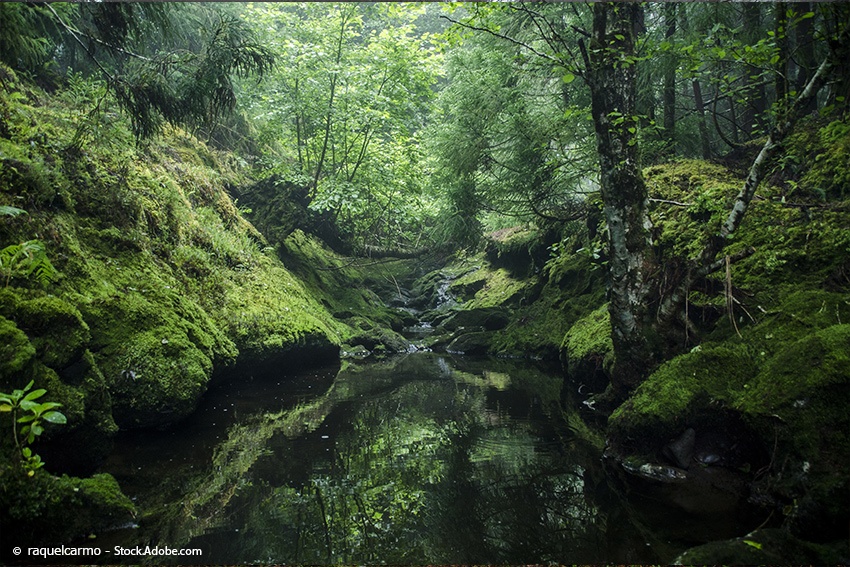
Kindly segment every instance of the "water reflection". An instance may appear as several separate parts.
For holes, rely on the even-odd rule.
[[[148,532],[150,539],[182,547],[202,547],[205,558],[220,563],[491,563],[594,562],[611,559],[605,534],[608,514],[600,512],[586,483],[590,462],[575,448],[556,408],[561,377],[520,363],[467,360],[420,353],[378,364],[346,364],[326,389],[287,409],[264,398],[253,413],[242,398],[239,418],[231,421],[204,462],[192,464],[202,471],[175,470],[171,485],[182,487],[182,493]],[[197,417],[201,424],[236,403],[223,387],[208,410]]]

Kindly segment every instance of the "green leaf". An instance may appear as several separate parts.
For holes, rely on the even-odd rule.
[[[562,79],[565,84],[569,84],[573,82],[575,80],[576,76],[572,73],[566,73],[562,78]]]
[[[40,414],[45,412],[45,411],[54,409],[61,406],[61,403],[53,402],[45,402],[38,405],[35,409],[36,413]]]
[[[46,393],[46,389],[38,389],[31,392],[24,397],[24,401],[34,400],[42,396]]]
[[[2,205],[0,208],[0,215],[10,216],[14,217],[22,214],[26,214],[25,210],[12,206]]]
[[[0,412],[10,412],[13,408],[11,407],[13,406],[8,403],[3,403],[0,407]]]
[[[754,548],[759,550],[763,548],[762,544],[751,540],[743,540],[744,543]]]
[[[67,424],[67,418],[63,413],[55,411],[51,411],[43,414],[43,419],[48,422],[56,424]]]

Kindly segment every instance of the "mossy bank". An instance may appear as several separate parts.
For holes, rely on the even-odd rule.
[[[810,121],[788,143],[788,155],[816,155],[812,162],[776,162],[770,182],[761,189],[729,253],[752,247],[752,254],[693,289],[689,296],[690,336],[678,355],[664,363],[608,418],[608,458],[615,477],[624,479],[631,490],[646,483],[685,483],[713,470],[731,471],[746,483],[738,495],[750,505],[754,524],[779,528],[804,541],[826,544],[846,539],[848,480],[842,464],[850,455],[850,423],[846,410],[850,362],[850,280],[847,276],[850,251],[850,219],[845,180],[830,172],[841,154],[846,163],[847,129],[844,122]],[[670,248],[679,256],[692,254],[710,232],[742,181],[732,170],[702,162],[684,161],[647,169],[647,182],[657,200],[653,219],[660,248]],[[724,551],[737,544],[730,542],[701,550],[698,561],[712,563],[729,560]],[[831,552],[822,556],[823,561],[833,561]],[[590,328],[592,317],[582,323]]]
[[[44,399],[60,403],[68,424],[47,427],[34,448],[48,464],[27,480],[20,466],[2,467],[2,526],[69,525],[67,532],[44,531],[44,541],[58,541],[112,522],[124,523],[133,507],[104,476],[97,483],[116,497],[99,499],[116,512],[104,513],[88,529],[52,516],[78,513],[74,502],[84,502],[91,479],[66,481],[49,473],[91,474],[109,450],[111,437],[120,429],[166,426],[191,413],[215,373],[239,361],[276,361],[284,367],[337,360],[342,339],[353,334],[351,327],[335,319],[312,287],[288,271],[266,239],[244,218],[228,191],[251,182],[248,166],[232,155],[214,151],[185,131],[171,128],[155,141],[140,146],[106,99],[95,124],[78,92],[62,91],[48,95],[3,68],[3,87],[0,91],[0,204],[7,213],[0,220],[0,248],[37,239],[57,274],[41,279],[22,261],[4,263],[0,307],[3,361],[0,365],[0,391],[9,392],[34,380],[36,388],[48,390]],[[2,414],[0,443],[6,463],[16,463],[10,415]],[[52,511],[35,519],[25,501],[42,502]],[[18,491],[15,486],[32,488],[34,492]]]

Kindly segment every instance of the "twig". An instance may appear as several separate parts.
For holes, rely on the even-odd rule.
[[[693,203],[680,202],[671,200],[654,198],[650,198],[649,201],[651,202],[667,204],[684,207],[689,207],[693,205]]]

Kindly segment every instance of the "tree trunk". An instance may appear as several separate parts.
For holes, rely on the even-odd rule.
[[[676,58],[671,51],[664,76],[663,99],[663,124],[667,138],[673,142],[675,139],[675,113],[676,93],[675,89],[676,69]],[[677,3],[669,2],[664,5],[665,40],[671,41],[676,32]]]
[[[608,228],[609,262],[609,304],[615,360],[611,381],[612,393],[616,398],[622,398],[646,376],[654,358],[648,343],[648,275],[653,270],[647,209],[648,193],[638,165],[635,107],[635,30],[643,8],[639,3],[612,4],[596,3],[593,7],[593,30],[590,54],[582,51],[588,65],[587,81],[592,95],[592,111],[601,171],[600,179],[601,191]]]
[[[804,18],[797,25],[795,31],[795,59],[796,68],[795,89],[797,93],[801,93],[810,78],[815,71],[817,64],[814,48],[815,44],[813,18]],[[798,5],[803,13],[812,12],[814,8],[811,2],[805,2]],[[807,114],[813,112],[816,108],[816,99],[812,99],[803,113]]]
[[[786,98],[788,91],[788,65],[789,57],[788,34],[788,17],[787,19],[788,5],[786,2],[777,2],[774,7],[775,13],[775,23],[774,36],[776,43],[778,60],[776,64],[774,80],[776,95],[776,100],[781,103]]]
[[[348,24],[348,14],[345,12],[341,14],[340,30],[335,57],[335,65],[330,78],[330,88],[324,135],[323,141],[313,181],[313,186],[314,190],[318,188],[318,183],[320,179],[328,147],[332,122],[337,82],[339,74],[339,67],[342,57],[343,48],[346,28]]]
[[[695,79],[692,82],[695,107],[697,112],[698,120],[698,127],[700,135],[702,156],[703,159],[708,160],[712,158],[710,140],[706,123],[704,103],[699,80]]]
[[[753,136],[753,132],[757,121],[761,122],[763,114],[766,108],[766,96],[764,83],[760,77],[761,71],[753,65],[745,65],[742,78],[745,96],[747,101],[742,118],[742,125],[745,136],[750,140]],[[755,2],[742,4],[743,12],[743,26],[745,37],[745,42],[753,46],[761,36],[761,5]]]

